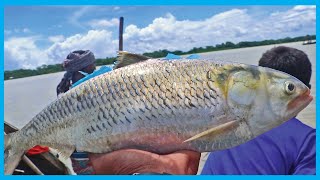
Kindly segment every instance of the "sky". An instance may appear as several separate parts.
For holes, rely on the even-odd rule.
[[[44,64],[54,64],[61,63],[68,54],[72,51],[81,49],[85,50],[89,49],[93,52],[96,58],[115,57],[118,49],[118,31],[119,17],[124,16],[124,50],[136,53],[150,52],[165,49],[172,51],[177,50],[187,51],[195,47],[213,46],[228,41],[236,43],[242,41],[253,41],[310,35],[316,34],[316,6],[301,6],[296,6],[6,6],[4,10],[4,70],[23,69],[33,69]]]

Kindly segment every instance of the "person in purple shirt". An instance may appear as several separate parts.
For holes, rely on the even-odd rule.
[[[316,135],[314,129],[302,123],[296,118],[292,118],[292,119],[281,125],[269,131],[246,143],[230,149],[215,152],[211,152],[205,164],[201,174],[205,175],[212,174],[280,174],[284,175],[303,174],[315,174],[316,168],[315,169],[316,160],[315,141]],[[267,67],[282,71],[290,74],[300,80],[310,88],[311,68],[311,64],[306,54],[300,50],[288,47],[280,46],[265,52],[259,62],[259,66]]]

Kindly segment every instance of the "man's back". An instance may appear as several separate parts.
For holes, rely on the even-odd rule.
[[[315,174],[315,129],[308,127],[295,118],[293,118],[282,125],[246,143],[231,149],[214,152],[210,154],[202,172],[202,174]]]

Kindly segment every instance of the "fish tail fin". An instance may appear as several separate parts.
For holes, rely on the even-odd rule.
[[[19,163],[21,159],[24,154],[24,150],[22,150],[12,143],[12,137],[17,133],[13,133],[5,135],[5,175],[12,174]]]

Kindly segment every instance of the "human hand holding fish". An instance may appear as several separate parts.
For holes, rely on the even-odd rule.
[[[89,154],[89,157],[96,174],[103,174],[130,175],[136,173],[142,173],[177,174],[185,174],[194,175],[197,173],[200,157],[200,153],[193,151],[182,150],[170,154],[162,155],[157,154],[145,151],[134,149],[125,149],[103,154]]]

